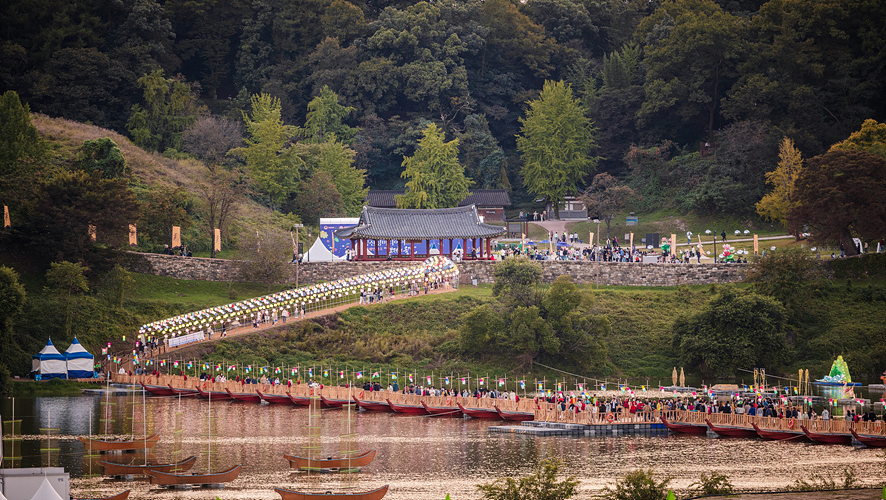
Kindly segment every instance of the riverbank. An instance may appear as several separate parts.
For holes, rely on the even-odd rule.
[[[721,496],[710,496],[702,497],[706,500],[881,500],[886,497],[883,490],[878,488],[865,488],[863,489],[841,490],[811,491],[787,492],[765,493],[738,493],[733,495]]]

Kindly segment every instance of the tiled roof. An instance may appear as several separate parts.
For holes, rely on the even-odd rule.
[[[459,203],[459,206],[465,206],[476,205],[480,207],[507,207],[511,206],[511,201],[506,190],[502,189],[473,189],[466,198]],[[395,208],[396,204],[395,195],[404,195],[404,190],[370,190],[367,194],[365,201],[366,205],[374,207],[389,208]]]
[[[397,209],[373,207],[369,206],[364,207],[360,217],[360,223],[355,227],[342,229],[335,232],[339,238],[370,239],[429,239],[452,238],[484,238],[497,236],[505,232],[505,228],[480,222],[475,205],[462,207],[438,209]]]

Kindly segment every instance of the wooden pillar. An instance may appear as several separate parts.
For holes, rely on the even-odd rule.
[[[386,253],[388,258],[392,258],[391,253],[391,243],[390,239],[387,239],[386,242]]]
[[[414,240],[410,242],[410,260],[414,260],[415,254],[415,244]]]
[[[491,255],[491,241],[488,237],[486,240],[486,258],[489,259]]]
[[[449,258],[452,259],[453,253],[453,240],[451,237],[449,240]]]
[[[363,260],[367,260],[369,259],[368,248],[368,240],[364,239],[362,239],[362,248]]]

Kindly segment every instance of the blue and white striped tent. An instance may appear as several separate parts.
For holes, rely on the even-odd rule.
[[[67,366],[67,376],[69,379],[78,378],[92,378],[96,375],[93,368],[94,362],[94,356],[84,349],[75,336],[72,343],[64,354]]]
[[[33,356],[32,365],[32,374],[36,380],[45,380],[58,377],[65,378],[67,374],[67,365],[65,357],[55,348],[50,339],[42,350],[37,354]]]

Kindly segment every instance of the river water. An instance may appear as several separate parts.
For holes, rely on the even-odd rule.
[[[227,402],[209,402],[192,398],[148,398],[142,411],[141,398],[113,397],[114,406],[101,405],[102,396],[16,398],[16,417],[22,419],[22,466],[38,466],[47,462],[65,467],[72,474],[72,493],[76,496],[102,496],[131,488],[133,499],[279,499],[273,488],[325,490],[353,489],[360,492],[389,484],[388,500],[443,499],[448,492],[453,500],[481,498],[475,485],[508,476],[517,477],[530,474],[545,457],[557,457],[565,462],[564,472],[581,480],[579,498],[590,496],[636,468],[651,468],[660,476],[672,476],[674,488],[686,488],[706,472],[726,473],[733,485],[742,489],[783,489],[815,472],[839,480],[843,468],[850,467],[864,484],[880,484],[886,476],[885,451],[847,446],[829,446],[806,443],[676,435],[653,437],[541,437],[488,433],[487,428],[504,422],[361,411],[354,419],[360,450],[378,449],[375,460],[358,475],[290,473],[283,453],[302,455],[301,447],[307,443],[305,424],[308,408]],[[112,425],[112,433],[125,434],[134,426],[140,435],[144,414],[149,430],[161,433],[161,442],[151,451],[151,459],[170,462],[179,445],[183,456],[196,455],[200,458],[192,471],[206,471],[206,450],[211,450],[212,470],[222,470],[239,463],[244,466],[240,478],[222,490],[170,491],[153,488],[144,481],[128,482],[88,476],[98,472],[96,459],[85,458],[76,434],[98,433],[104,424]],[[323,410],[321,417],[323,456],[337,455],[346,419],[343,410]],[[58,450],[48,457],[41,450],[40,427],[58,427],[60,435]],[[12,401],[5,398],[0,406],[4,419],[9,419]],[[101,422],[102,409],[112,407],[112,422]],[[181,437],[176,439],[177,413],[181,413]],[[119,460],[121,455],[102,455],[102,459]],[[211,433],[206,430],[208,422],[216,422]]]

